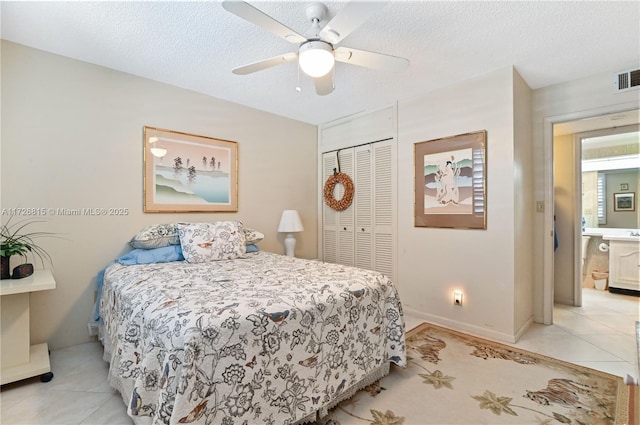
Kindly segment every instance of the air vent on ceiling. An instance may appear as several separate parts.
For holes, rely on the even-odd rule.
[[[626,71],[616,74],[615,79],[615,92],[630,90],[636,88],[640,88],[640,69]]]

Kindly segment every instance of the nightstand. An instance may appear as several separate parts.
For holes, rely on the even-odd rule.
[[[1,330],[0,385],[40,375],[43,382],[49,382],[53,377],[50,366],[48,344],[44,343],[31,345],[30,338],[30,292],[55,289],[56,283],[50,270],[36,270],[32,275],[21,279],[6,279],[0,281],[1,311]]]

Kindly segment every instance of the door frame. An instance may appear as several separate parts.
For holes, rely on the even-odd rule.
[[[543,324],[553,324],[554,288],[554,224],[553,220],[554,210],[554,181],[553,170],[554,166],[553,147],[553,128],[554,124],[629,111],[638,109],[637,101],[613,105],[593,109],[568,113],[544,118],[543,125],[544,130],[543,137],[544,185],[544,202],[543,237],[543,317]]]
[[[582,139],[585,138],[584,133],[574,134],[573,141],[574,167],[574,182],[573,219],[573,231],[574,239],[573,244],[574,248],[573,253],[573,273],[574,277],[573,288],[573,306],[582,307],[582,250],[581,246],[582,230],[582,159]]]

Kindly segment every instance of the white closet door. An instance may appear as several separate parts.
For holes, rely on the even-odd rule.
[[[322,168],[319,173],[324,177],[323,184],[337,166],[336,151],[339,148],[341,171],[352,177],[355,189],[352,206],[341,212],[335,212],[324,204],[319,218],[322,253],[323,260],[382,272],[393,280],[396,276],[397,248],[396,238],[397,224],[397,110],[394,105],[382,109],[319,126],[319,140]],[[334,196],[338,199],[342,197],[343,189],[339,186]]]
[[[373,238],[374,242],[373,257],[374,269],[385,274],[394,280],[395,276],[394,264],[395,242],[393,237],[395,224],[395,193],[396,181],[395,170],[396,158],[395,141],[391,140],[372,144],[373,156],[373,201],[372,205],[373,211]]]
[[[345,210],[340,212],[331,209],[326,203],[323,195],[323,261],[348,265],[354,265],[354,237],[353,233],[354,225],[354,204]],[[339,151],[340,163],[340,171],[346,174],[354,180],[354,148],[344,149]],[[337,152],[323,153],[323,186],[329,177],[334,173],[334,169],[338,169]],[[344,194],[344,188],[341,184],[337,184],[334,189],[334,199],[341,199]]]
[[[337,212],[323,204],[323,260],[381,272],[393,279],[395,275],[395,240],[393,236],[395,232],[395,189],[396,181],[395,170],[396,152],[394,140],[340,150],[340,170],[352,178],[355,188],[353,204],[343,212]],[[338,165],[336,152],[323,153],[323,177],[325,182]],[[342,198],[344,191],[343,185],[337,185],[334,194],[336,199]]]
[[[373,177],[372,148],[369,144],[355,148],[355,197],[354,201],[355,219],[355,228],[354,232],[355,242],[355,266],[371,270],[374,269],[372,228],[373,230],[373,190],[372,181]]]
[[[338,248],[337,263],[351,266],[355,265],[354,246],[354,204],[352,203],[348,208],[343,211],[338,213]],[[339,151],[340,161],[340,172],[347,174],[354,181],[354,148],[344,149]],[[344,193],[344,188],[340,183],[336,187],[336,199],[341,199]]]
[[[338,217],[337,212],[330,208],[324,201],[324,195],[323,197],[323,260],[327,262],[336,263],[338,258],[338,232],[337,223]],[[326,182],[328,177],[333,174],[333,169],[337,167],[337,159],[335,154],[323,154],[323,182]]]

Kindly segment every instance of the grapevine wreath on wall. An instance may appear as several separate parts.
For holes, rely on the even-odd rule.
[[[344,211],[352,204],[354,193],[354,184],[351,178],[346,174],[340,171],[339,149],[337,152],[338,167],[337,171],[334,167],[334,173],[326,180],[324,187],[324,200],[327,205],[334,210],[339,211]],[[335,187],[338,183],[342,184],[344,188],[344,193],[341,199],[337,200],[334,196],[334,191]]]

